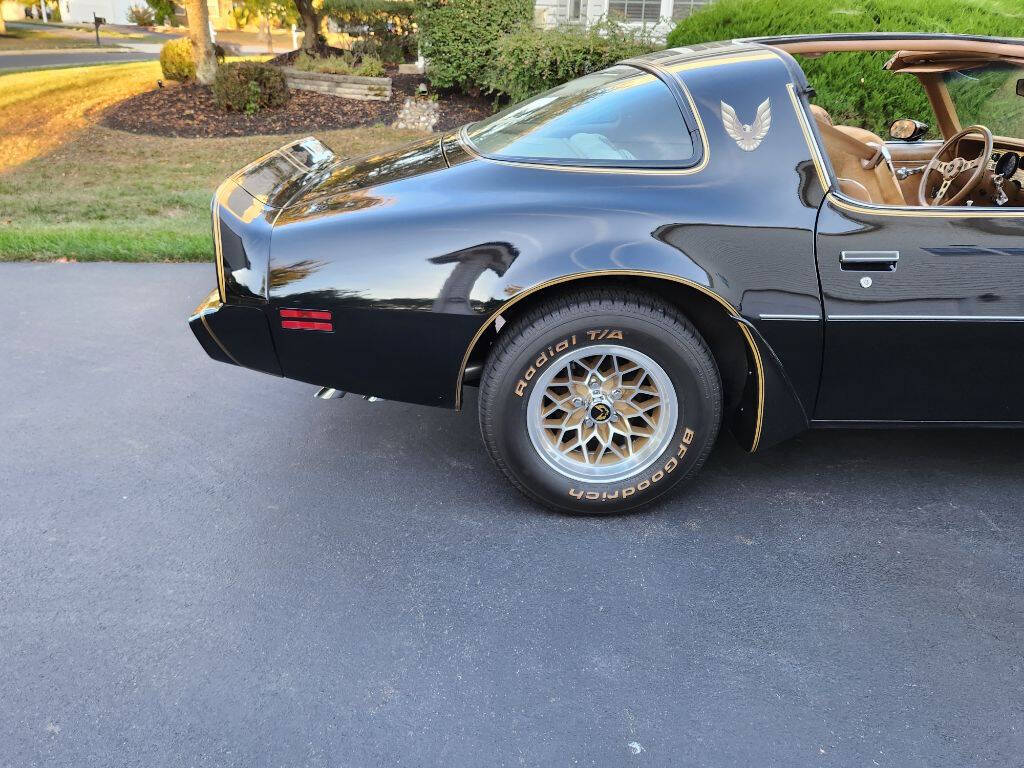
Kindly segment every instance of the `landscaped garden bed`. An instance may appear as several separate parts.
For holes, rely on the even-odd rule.
[[[106,126],[135,133],[175,137],[221,137],[309,132],[393,123],[406,98],[415,96],[417,88],[424,79],[416,75],[401,75],[391,74],[392,88],[391,98],[386,101],[366,101],[301,90],[292,90],[289,100],[283,107],[261,109],[254,114],[220,109],[215,103],[210,89],[193,83],[173,84],[137,95],[115,105],[104,114],[101,122]],[[454,94],[440,96],[438,100],[439,120],[434,129],[438,131],[448,130],[492,114],[492,102],[488,99]]]
[[[445,131],[492,114],[495,100],[485,89],[432,85],[422,73],[412,74],[418,50],[412,17],[414,4],[397,0],[326,0],[324,10],[344,48],[332,47],[322,35],[312,46],[284,53],[266,61],[226,61],[220,53],[211,88],[197,83],[196,63],[189,38],[168,41],[161,50],[160,63],[163,77],[159,87],[111,107],[100,119],[106,127],[157,136],[207,138],[313,132],[381,124],[416,131]]]

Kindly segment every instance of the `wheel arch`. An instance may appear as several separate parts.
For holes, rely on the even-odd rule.
[[[525,289],[504,303],[488,317],[471,340],[464,355],[456,383],[456,409],[461,408],[462,392],[467,370],[484,363],[490,348],[500,332],[495,326],[499,317],[506,323],[542,301],[586,287],[628,287],[642,290],[671,304],[689,319],[708,343],[722,378],[725,410],[731,417],[728,422],[732,430],[752,452],[761,445],[765,421],[766,387],[772,379],[766,373],[766,352],[777,362],[755,330],[728,301],[710,289],[685,278],[664,273],[612,271],[562,276]],[[793,430],[791,434],[807,426],[805,416],[800,428]]]

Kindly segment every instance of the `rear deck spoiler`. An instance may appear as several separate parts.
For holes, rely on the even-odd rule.
[[[336,161],[337,157],[333,151],[315,138],[307,137],[270,152],[234,174],[230,180],[267,208],[282,208],[307,179],[310,174],[315,174]]]
[[[220,300],[229,303],[261,303],[266,301],[271,230],[278,213],[306,183],[320,174],[327,173],[337,160],[335,153],[315,138],[307,137],[270,152],[232,175],[217,189],[212,201],[213,234]]]

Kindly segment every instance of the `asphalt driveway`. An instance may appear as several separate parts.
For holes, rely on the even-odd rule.
[[[539,511],[512,492],[486,458],[477,434],[474,396],[463,414],[392,403],[313,400],[311,387],[211,362],[192,338],[184,319],[214,282],[212,265],[6,264],[0,266],[4,305],[0,350],[0,763],[4,766],[427,766],[1010,766],[1024,753],[1024,434],[1007,432],[814,432],[751,458],[724,437],[697,483],[654,512],[615,519],[573,519]]]

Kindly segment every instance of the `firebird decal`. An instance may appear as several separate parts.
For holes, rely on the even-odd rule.
[[[771,113],[769,99],[766,99],[758,106],[753,124],[742,124],[733,107],[723,101],[721,103],[721,116],[726,133],[735,140],[740,148],[745,151],[753,151],[759,146],[771,127]]]

